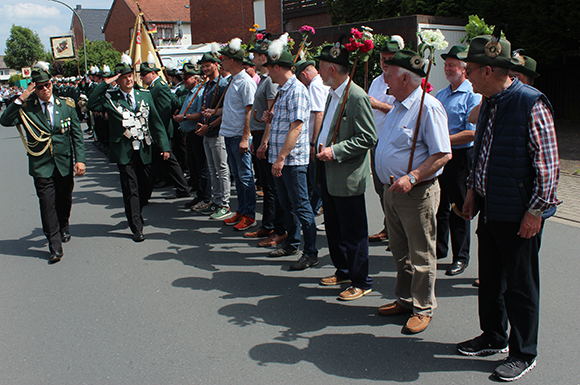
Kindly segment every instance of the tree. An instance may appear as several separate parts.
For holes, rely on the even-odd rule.
[[[362,21],[374,20],[393,17],[400,16],[402,2],[389,0],[327,0],[325,4],[327,5],[331,18],[332,25],[344,24]]]
[[[112,69],[121,59],[121,53],[113,48],[112,43],[105,41],[86,41],[87,61],[88,70],[92,66],[97,65],[102,71],[103,65],[107,65]],[[84,53],[82,45],[77,51],[81,70],[81,73],[84,73]],[[76,72],[76,65],[74,68],[74,74],[68,74],[65,76],[73,76]]]
[[[6,47],[4,61],[8,67],[17,70],[21,70],[21,68],[31,66],[38,61],[44,59],[45,57],[44,47],[37,33],[26,27],[12,25],[9,38],[6,41]]]

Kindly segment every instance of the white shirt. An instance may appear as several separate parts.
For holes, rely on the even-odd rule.
[[[136,109],[136,100],[134,90],[134,88],[132,88],[130,93],[125,93],[125,92],[120,89],[119,89],[123,95],[126,101],[127,97],[128,94],[132,95],[131,96],[132,104],[131,108],[134,110]]]
[[[319,137],[319,141],[318,148],[322,143],[322,148],[326,147],[326,143],[329,135],[334,135],[334,131],[335,127],[331,127],[332,121],[338,107],[339,102],[343,94],[348,83],[349,77],[347,77],[345,81],[334,91],[331,87],[329,90],[330,102],[325,116],[323,122],[321,130]]]
[[[52,128],[54,128],[54,96],[51,96],[49,100],[45,102],[39,99],[40,102],[42,107],[43,113],[45,113],[45,105],[48,110],[50,118],[50,123]]]
[[[386,103],[390,105],[394,105],[395,97],[387,94],[389,88],[388,84],[384,81],[384,72],[376,78],[372,82],[368,92],[368,95],[373,97],[382,103]],[[373,109],[374,119],[378,137],[380,135],[386,119],[387,114],[377,109]]]
[[[324,112],[325,105],[328,95],[330,87],[324,85],[321,77],[318,74],[311,82],[308,89],[310,100],[311,111],[309,123],[309,138],[310,142],[314,142],[317,138],[313,138],[314,130],[314,123],[316,115],[315,112]]]

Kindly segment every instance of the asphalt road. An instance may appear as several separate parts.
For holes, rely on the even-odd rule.
[[[381,383],[446,384],[489,384],[489,375],[505,354],[475,359],[456,355],[455,344],[478,335],[477,290],[470,285],[477,276],[476,240],[472,246],[472,263],[464,274],[450,279],[443,274],[450,257],[439,268],[436,289],[439,306],[427,331],[412,337],[399,333],[406,317],[385,318],[377,315],[376,307],[393,299],[395,273],[392,258],[383,245],[371,245],[371,273],[375,282],[372,294],[347,304],[336,300],[339,289],[318,286],[319,278],[334,273],[323,234],[319,233],[320,265],[302,272],[287,271],[292,258],[267,258],[267,251],[220,222],[196,216],[182,208],[186,200],[168,201],[162,198],[170,192],[156,190],[152,204],[144,210],[146,242],[133,244],[123,211],[118,172],[92,144],[87,144],[87,176],[76,179],[71,225],[72,241],[65,245],[63,261],[48,266],[47,243],[41,231],[38,206],[22,143],[14,128],[0,128],[0,264],[0,384],[358,384]],[[541,257],[541,321],[538,366],[517,383],[522,384],[580,384],[576,366],[580,329],[575,322],[580,318],[577,271],[580,267],[578,247],[580,228],[572,222],[554,219],[545,226]],[[367,193],[370,231],[380,231],[380,205],[371,187]]]

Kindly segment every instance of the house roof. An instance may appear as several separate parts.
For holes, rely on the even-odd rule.
[[[4,69],[9,68],[4,62],[4,60],[3,60],[5,55],[0,55],[0,68]]]
[[[90,41],[105,41],[105,36],[102,29],[109,13],[109,9],[79,9],[77,5],[77,9],[75,9],[82,21],[84,26],[86,38]],[[73,14],[73,21],[75,16]],[[72,20],[71,22],[71,29],[72,27]]]
[[[160,23],[173,23],[179,20],[185,23],[190,23],[190,7],[189,9],[190,0],[175,0],[171,1],[163,0],[139,0],[139,4],[144,15],[146,22],[151,23],[159,22]],[[138,8],[134,0],[114,0],[103,27],[106,27],[108,21],[111,13],[117,4],[125,3],[136,16],[139,12]]]

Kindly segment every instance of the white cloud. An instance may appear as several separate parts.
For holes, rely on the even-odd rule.
[[[30,3],[19,3],[21,4],[10,5],[6,5],[0,8],[0,14],[16,23],[23,22],[27,22],[37,20],[42,20],[60,18],[61,16],[61,11],[56,7]]]

